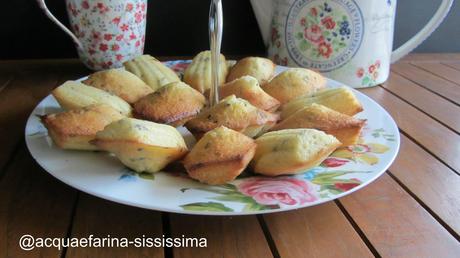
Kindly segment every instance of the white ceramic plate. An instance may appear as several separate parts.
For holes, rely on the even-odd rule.
[[[149,209],[178,213],[212,215],[239,215],[269,213],[289,210],[316,205],[347,195],[369,184],[385,172],[397,155],[400,141],[398,129],[393,119],[380,105],[356,90],[355,93],[363,105],[365,110],[356,117],[367,119],[367,124],[363,132],[360,144],[340,149],[334,153],[320,166],[298,175],[271,178],[244,173],[241,177],[229,184],[221,186],[208,186],[189,179],[185,173],[176,171],[172,168],[151,176],[147,174],[137,174],[125,167],[114,157],[106,153],[62,150],[56,147],[48,136],[46,128],[41,124],[37,116],[61,111],[60,107],[51,94],[42,100],[29,117],[25,133],[27,145],[34,159],[49,173],[66,184],[87,193],[116,202]],[[175,61],[166,63],[180,74],[189,61]],[[193,138],[185,128],[179,128],[189,143],[193,145]],[[337,87],[342,85],[334,80],[328,80],[328,87]],[[277,72],[284,71],[286,67],[277,67]]]

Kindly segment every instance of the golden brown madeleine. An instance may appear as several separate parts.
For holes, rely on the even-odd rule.
[[[186,69],[184,73],[184,82],[192,87],[202,93],[211,88],[212,84],[211,61],[211,51],[203,51],[193,58],[192,62]],[[219,79],[219,85],[224,84],[227,76],[228,70],[226,60],[224,56],[220,54]]]
[[[203,111],[194,118],[188,121],[185,126],[198,138],[203,134],[216,128],[222,126],[224,126],[244,134],[250,137],[254,137],[265,132],[275,124],[279,117],[279,116],[257,108],[245,100],[231,95],[221,101],[213,107]]]
[[[155,58],[149,55],[141,55],[123,64],[126,70],[134,74],[144,81],[148,85],[151,87],[154,91],[163,86],[172,82],[176,82],[180,81],[180,79],[175,72]]]
[[[326,79],[320,74],[308,69],[302,68],[292,68],[285,71],[274,77],[271,81],[264,85],[262,85],[263,90],[278,100],[283,104],[288,102],[296,98],[304,96],[309,96],[313,94],[317,91],[324,88],[326,84]]]
[[[119,97],[100,89],[90,86],[74,81],[68,81],[63,84],[52,91],[52,94],[60,105],[65,109],[69,110],[74,109],[82,108],[86,106],[97,104],[107,104],[120,111],[123,115],[127,116],[131,116],[132,109],[130,105],[125,101]]]
[[[253,157],[256,149],[256,145],[253,139],[231,129],[221,126],[205,134],[197,143],[187,155],[184,160],[184,165],[190,177],[207,184],[214,185],[225,184],[235,179],[247,166],[250,161]]]
[[[280,102],[262,90],[258,82],[254,77],[250,76],[242,76],[242,77],[222,85],[219,89],[221,99],[231,95],[235,95],[237,97],[245,99],[255,106],[261,109],[266,111],[273,112],[277,110],[280,105]]]
[[[295,128],[311,128],[323,131],[334,136],[345,146],[355,144],[358,142],[360,133],[365,124],[366,120],[357,119],[333,110],[322,105],[313,104],[296,112],[282,121],[271,129],[272,131]]]
[[[238,61],[232,68],[229,73],[227,77],[227,82],[230,82],[243,76],[249,75],[257,79],[260,84],[262,85],[268,82],[274,76],[275,70],[276,65],[269,59],[260,57],[247,57]]]
[[[314,129],[287,129],[284,130],[267,133],[256,139],[257,149],[251,165],[256,173],[272,176],[301,173],[318,165],[332,153],[337,148],[342,145],[335,137]]]
[[[137,114],[144,118],[155,122],[169,124],[175,126],[180,126],[200,112],[200,111],[205,105],[206,101],[203,95],[183,82],[173,82],[142,98],[134,104],[134,108]]]
[[[346,87],[342,87],[338,88],[321,90],[316,93],[312,96],[307,96],[298,98],[291,101],[282,106],[281,118],[284,119],[291,115],[297,111],[305,107],[314,103],[322,105],[341,113],[351,116],[363,111],[363,107],[352,91],[352,90]]]
[[[96,138],[96,133],[104,129],[105,126],[124,117],[119,111],[106,104],[98,104],[55,114],[46,115],[41,117],[41,121],[48,130],[49,135],[57,146],[63,149],[84,150],[97,150],[97,147],[89,143],[92,140]]]
[[[188,152],[183,137],[175,128],[170,126],[132,118],[125,118],[112,123],[105,127],[103,131],[98,132],[95,140],[91,141],[99,148],[112,153],[126,166],[138,172],[145,172],[152,173],[157,172],[163,168],[168,164],[183,157]]]
[[[152,88],[151,88],[135,75],[127,71],[120,69],[110,69],[108,70],[101,71],[91,74],[87,79],[83,81],[84,84],[92,86],[101,89],[118,96],[127,102],[131,104],[135,102],[141,98],[153,92]]]

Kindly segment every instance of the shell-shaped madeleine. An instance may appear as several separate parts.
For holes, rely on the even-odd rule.
[[[237,97],[242,98],[248,101],[253,105],[261,109],[266,111],[273,112],[277,110],[280,105],[280,102],[262,90],[256,78],[249,76],[242,76],[242,77],[227,83],[223,85],[219,88],[220,97],[224,98],[231,95],[235,95]]]
[[[192,62],[186,69],[184,73],[184,82],[200,92],[203,93],[212,87],[211,55],[211,51],[203,51],[193,58]],[[224,84],[227,76],[228,70],[226,61],[225,57],[221,53],[220,57],[219,74],[219,85]]]
[[[194,89],[182,82],[173,82],[142,98],[134,104],[134,108],[137,114],[144,118],[154,122],[169,124],[173,126],[178,126],[182,125],[199,113],[206,103],[204,96]]]
[[[48,130],[49,135],[57,146],[63,149],[84,150],[97,150],[96,146],[89,144],[91,140],[95,139],[96,133],[104,129],[105,126],[124,117],[119,111],[106,104],[97,104],[84,107],[79,109],[75,109],[60,113],[46,115],[41,117],[41,121]]]
[[[319,90],[324,88],[326,84],[325,78],[320,74],[308,69],[302,68],[292,68],[285,71],[274,77],[271,81],[264,85],[262,85],[263,90],[278,100],[283,104],[288,102],[299,97],[305,96],[309,96],[313,94]]]
[[[314,129],[288,129],[286,130],[277,131],[267,133],[256,139],[257,149],[251,165],[255,172],[261,174],[269,176],[276,176],[281,175],[302,173],[318,165],[331,154],[334,150],[340,146],[340,142],[335,137]]]
[[[97,104],[106,104],[111,106],[126,116],[130,116],[132,111],[131,105],[119,97],[100,89],[90,86],[74,81],[68,81],[63,84],[52,91],[52,94],[60,105],[65,109],[69,110],[74,109],[82,108],[86,106]]]
[[[346,146],[358,143],[360,133],[365,124],[365,120],[357,119],[333,110],[322,105],[312,104],[312,105],[305,107],[283,120],[278,124],[271,128],[272,131],[295,128],[311,128],[323,131],[334,136],[345,146]]]
[[[84,84],[92,86],[103,90],[118,96],[127,102],[131,104],[150,93],[154,92],[150,87],[135,75],[125,70],[119,69],[110,69],[108,70],[101,71],[91,74],[87,79],[83,81]]]
[[[265,132],[275,124],[279,117],[279,116],[260,109],[252,105],[246,100],[231,95],[221,101],[216,105],[203,111],[194,118],[188,121],[185,126],[198,138],[204,133],[220,126],[224,126],[244,134],[250,137],[255,137]]]
[[[130,118],[125,118],[112,123],[105,127],[104,130],[97,133],[96,138],[92,143],[100,149],[113,153],[124,165],[138,172],[145,172],[152,173],[157,172],[163,168],[168,164],[183,157],[187,153],[187,148],[183,138],[179,132],[173,127],[148,121]]]
[[[363,111],[363,107],[355,95],[349,88],[345,87],[338,88],[321,90],[311,96],[307,96],[298,98],[291,101],[282,106],[281,118],[284,119],[301,109],[314,103],[322,105],[341,113],[351,116]]]
[[[228,183],[236,178],[247,166],[250,161],[253,157],[256,149],[256,145],[253,139],[246,136],[240,133],[222,126],[208,132],[203,136],[186,156],[183,163],[189,175],[193,178],[207,184],[216,185]]]
[[[260,57],[247,57],[240,60],[231,68],[227,77],[227,82],[232,81],[241,77],[247,75],[251,76],[257,79],[258,82],[262,85],[268,82],[274,76],[275,70],[276,65],[269,59]]]
[[[149,55],[141,55],[123,64],[126,70],[134,74],[144,81],[148,85],[154,90],[154,91],[163,86],[172,82],[176,82],[180,81],[180,79],[175,72],[155,58]]]

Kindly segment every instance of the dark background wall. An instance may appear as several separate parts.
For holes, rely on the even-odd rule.
[[[34,0],[1,0],[2,4],[0,11],[0,59],[8,59],[76,57],[76,52],[70,39],[56,26],[42,14]],[[147,34],[145,52],[156,56],[179,55],[192,55],[199,51],[208,47],[207,16],[208,16],[209,0],[149,0]],[[264,55],[264,47],[249,0],[223,0],[225,22],[223,44],[223,53],[230,55]],[[395,46],[399,45],[413,35],[433,14],[440,0],[399,0],[398,7],[397,26],[395,36]],[[422,45],[415,51],[419,52],[460,52],[460,5],[455,3],[450,15],[441,27]],[[63,23],[68,24],[64,0],[46,0],[50,9]]]

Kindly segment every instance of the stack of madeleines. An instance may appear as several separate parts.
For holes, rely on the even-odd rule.
[[[75,150],[96,150],[111,152],[126,166],[138,172],[156,173],[172,162],[181,161],[190,177],[207,184],[217,185],[232,181],[250,165],[254,173],[270,176],[300,173],[318,165],[337,148],[357,143],[365,121],[352,117],[364,109],[351,90],[345,87],[326,89],[326,79],[321,75],[311,70],[300,68],[289,69],[275,76],[275,64],[267,58],[249,57],[240,60],[230,68],[223,54],[220,59],[220,103],[208,108],[206,97],[212,84],[210,52],[205,50],[197,55],[185,71],[182,82],[176,73],[152,56],[143,55],[126,62],[123,69],[114,69],[93,73],[84,82],[68,81],[51,92],[65,112],[42,116],[41,120],[48,130],[50,136],[59,148]],[[190,150],[177,128],[184,125],[198,141]]]

